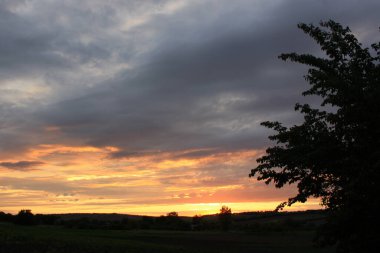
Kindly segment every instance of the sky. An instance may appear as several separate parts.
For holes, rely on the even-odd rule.
[[[279,203],[296,194],[297,188],[293,185],[279,189],[248,177],[249,171],[257,165],[256,161],[272,143],[267,138],[272,132],[259,125],[262,121],[277,120],[291,126],[303,120],[293,109],[296,102],[316,102],[316,98],[304,98],[300,94],[309,87],[303,78],[307,70],[304,66],[283,62],[277,58],[278,54],[289,52],[309,53],[323,56],[317,45],[296,27],[300,22],[317,24],[321,20],[333,19],[350,28],[365,46],[380,40],[380,1],[374,0],[149,0],[142,1],[114,0],[0,0],[0,211],[15,213],[22,209],[30,209],[35,213],[97,212],[160,215],[176,210],[181,215],[217,213],[222,205],[228,205],[235,212],[263,210],[273,210]],[[299,210],[320,208],[318,199],[312,200],[284,210]]]

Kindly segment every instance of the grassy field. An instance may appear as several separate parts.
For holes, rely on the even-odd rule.
[[[186,252],[190,253],[195,252],[226,252],[230,253],[235,252],[242,253],[279,252],[283,253],[290,252],[294,253],[301,252],[333,252],[333,249],[313,249],[311,240],[313,236],[313,231],[272,232],[258,233],[230,232],[213,232],[209,231],[205,232],[196,231],[182,232],[174,231],[98,230],[69,229],[56,226],[35,226],[31,227],[8,224],[0,224],[0,253],[26,253],[30,252],[47,253],[61,253],[65,252],[70,253],[100,253],[138,252],[142,253],[149,252],[163,253],[170,252]]]

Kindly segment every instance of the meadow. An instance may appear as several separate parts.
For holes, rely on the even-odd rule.
[[[67,228],[60,226],[49,226],[45,225],[31,226],[23,226],[6,223],[0,223],[0,253],[72,253],[132,253],[136,252],[140,253],[153,252],[158,253],[181,252],[189,253],[196,252],[200,253],[205,252],[213,252],[228,253],[237,252],[241,253],[250,252],[264,253],[275,252],[287,253],[308,252],[318,252],[323,253],[334,252],[333,248],[323,249],[313,247],[312,239],[315,232],[311,230],[271,231],[250,232],[244,231],[174,231],[152,230],[113,230],[79,229]]]

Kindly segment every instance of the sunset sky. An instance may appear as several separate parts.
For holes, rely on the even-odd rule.
[[[0,211],[15,213],[21,209],[30,209],[35,213],[112,212],[138,214],[161,215],[175,210],[181,215],[216,213],[222,205],[228,205],[235,212],[261,210],[272,210],[280,203],[297,192],[294,186],[277,189],[247,176],[256,165],[256,159],[265,153],[265,148],[271,144],[267,137],[271,132],[259,125],[263,120],[278,120],[292,126],[302,119],[293,110],[295,102],[318,102],[300,95],[309,85],[303,80],[306,67],[280,61],[276,58],[282,52],[295,52],[321,54],[316,44],[296,27],[298,22],[313,23],[330,18],[350,27],[364,45],[369,41],[379,41],[380,1],[376,0],[177,0],[149,0],[143,1],[105,0],[0,0]],[[311,201],[285,210],[320,209],[318,200]]]

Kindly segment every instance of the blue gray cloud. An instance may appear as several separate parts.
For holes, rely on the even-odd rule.
[[[294,51],[320,53],[314,43],[295,27],[298,22],[309,23],[331,18],[350,26],[366,44],[378,37],[377,28],[380,22],[377,10],[380,6],[379,1],[303,1],[299,0],[277,1],[143,1],[49,1],[0,1],[0,117],[2,127],[0,131],[0,150],[4,152],[23,149],[33,145],[55,143],[83,144],[102,147],[115,146],[121,150],[115,157],[136,155],[146,152],[157,152],[207,148],[221,151],[262,148],[269,144],[266,139],[268,132],[259,126],[260,121],[276,119],[292,124],[300,119],[292,112],[293,104],[301,100],[300,93],[307,85],[302,78],[305,68],[281,62],[276,58],[280,53]],[[59,127],[59,137],[45,132],[47,126]]]
[[[38,166],[44,164],[44,162],[36,161],[19,161],[15,162],[0,162],[0,167],[3,167],[11,170],[26,171],[34,170],[36,166]]]

